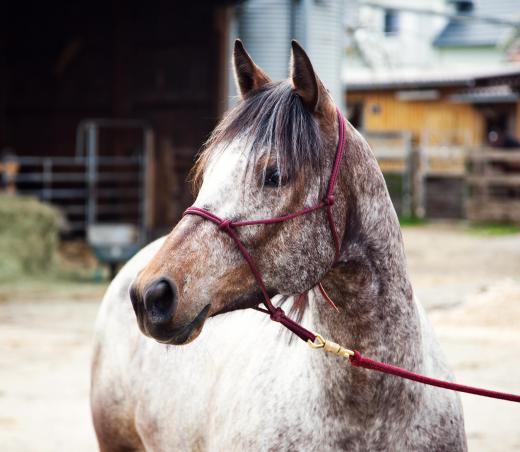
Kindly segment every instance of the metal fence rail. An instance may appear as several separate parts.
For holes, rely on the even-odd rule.
[[[15,158],[18,164],[18,171],[14,179],[17,192],[23,195],[33,196],[43,201],[53,204],[63,212],[67,220],[67,227],[69,232],[76,235],[84,235],[87,229],[89,197],[95,196],[97,201],[96,211],[99,216],[107,221],[113,221],[122,218],[131,223],[140,224],[143,213],[144,199],[143,182],[144,162],[141,156],[122,157],[118,156],[106,156],[97,158],[95,173],[96,187],[89,189],[89,161],[87,157],[46,157],[24,156]]]

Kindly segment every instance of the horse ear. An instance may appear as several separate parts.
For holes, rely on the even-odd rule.
[[[312,112],[316,112],[320,98],[320,83],[308,56],[305,51],[296,40],[292,40],[291,76],[292,82],[295,92],[299,95],[307,109]]]
[[[254,62],[243,46],[241,40],[237,39],[235,42],[233,55],[235,79],[237,84],[237,88],[240,93],[242,98],[246,98],[251,92],[260,88],[271,81],[269,78]]]

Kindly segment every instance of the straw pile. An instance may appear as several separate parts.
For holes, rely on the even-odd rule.
[[[47,274],[53,270],[56,260],[60,219],[59,213],[53,208],[34,199],[7,195],[0,195],[0,280],[9,280],[28,275],[37,276]]]

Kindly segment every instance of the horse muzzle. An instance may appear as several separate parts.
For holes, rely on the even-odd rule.
[[[179,323],[176,315],[179,303],[179,296],[177,286],[170,278],[160,277],[147,285],[141,293],[135,283],[130,287],[130,297],[140,330],[146,335],[153,338],[159,342],[174,345],[182,345],[194,339],[200,332],[209,312],[210,304],[206,305],[191,321]]]

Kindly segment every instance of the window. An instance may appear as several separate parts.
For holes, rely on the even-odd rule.
[[[394,35],[398,33],[399,29],[399,15],[398,11],[394,10],[384,10],[384,33],[388,35]]]
[[[378,103],[373,103],[370,108],[373,115],[379,115],[381,112],[381,105]]]
[[[471,12],[474,8],[474,1],[472,0],[452,0],[448,3],[451,3],[455,5],[456,12],[462,14]]]

